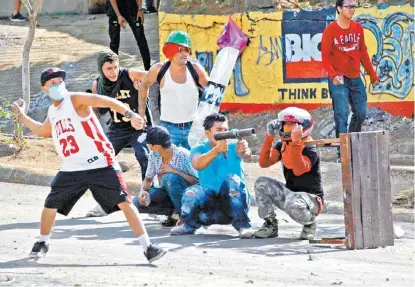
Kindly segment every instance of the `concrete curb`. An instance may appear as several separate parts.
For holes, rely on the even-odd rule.
[[[30,185],[49,186],[55,176],[56,172],[49,170],[36,169],[32,168],[10,167],[0,166],[0,182],[17,183]],[[130,180],[126,180],[126,183],[129,189],[130,193],[135,194],[139,190],[141,185],[135,181]]]
[[[0,166],[0,181],[3,182],[25,184],[29,185],[50,186],[50,185],[55,175],[54,171],[41,169],[16,167],[8,167]],[[334,201],[325,201],[325,207],[322,213],[344,215],[343,203]],[[398,209],[393,209],[393,221],[414,222],[414,212],[403,212]],[[139,190],[141,185],[137,182],[132,180],[125,180],[131,194],[135,194]],[[255,197],[251,193],[251,206],[258,206]]]
[[[51,183],[54,177],[54,175],[42,173],[41,170],[32,169],[16,167],[8,167],[0,166],[0,181],[4,182],[15,183],[35,185],[46,186],[50,186]]]

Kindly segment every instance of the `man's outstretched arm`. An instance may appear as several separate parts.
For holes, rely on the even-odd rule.
[[[74,107],[87,108],[91,107],[100,108],[109,108],[125,116],[130,112],[131,125],[137,130],[143,129],[144,125],[144,120],[137,114],[133,112],[126,106],[121,102],[115,99],[105,96],[93,94],[76,92],[77,93],[72,93],[71,98]]]
[[[15,116],[17,120],[28,128],[34,133],[42,137],[50,137],[51,135],[51,126],[48,118],[42,123],[34,120],[28,116],[27,116],[25,111],[26,109],[26,103],[22,100],[17,101],[19,102],[14,102],[12,106]]]

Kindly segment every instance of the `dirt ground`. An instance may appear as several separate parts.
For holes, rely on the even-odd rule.
[[[173,4],[173,12],[180,14],[196,14],[225,15],[233,13],[237,11],[238,13],[246,11],[245,4],[246,0],[219,0],[172,0]],[[274,7],[269,7],[268,10],[273,10],[280,11],[292,9],[301,8],[306,10],[311,9],[317,9],[335,4],[335,0],[275,0],[274,3],[275,3]],[[395,5],[399,3],[410,3],[414,0],[402,0],[398,1],[394,0],[360,0],[358,4],[364,7],[369,7],[382,4]]]
[[[26,147],[20,152],[13,156],[4,157],[0,157],[0,165],[5,164],[9,166],[22,167],[35,167],[37,168],[42,167],[47,170],[58,170],[60,165],[59,158],[55,150],[55,148],[51,139],[26,139]],[[118,156],[118,160],[129,168],[127,172],[124,173],[125,178],[129,180],[134,180],[141,181],[140,171],[140,167],[134,156],[134,154],[130,152],[121,152]],[[247,166],[247,176],[249,183],[250,190],[253,191],[253,183],[257,177],[261,175],[274,177],[280,167],[265,169],[260,168],[258,164],[250,163]]]
[[[0,166],[5,165],[9,167],[32,168],[43,168],[46,174],[53,175],[59,168],[60,162],[51,139],[40,139],[25,139],[26,143],[26,148],[12,156],[0,157]],[[341,169],[339,163],[326,162],[322,162],[321,167],[323,186],[325,193],[325,200],[343,202],[341,180]],[[396,171],[391,171],[391,182],[393,195],[398,196],[397,206],[411,208],[412,205],[408,205],[407,194],[413,197],[414,181],[414,175],[412,172]],[[245,172],[248,189],[252,194],[254,191],[254,181],[260,176],[265,176],[275,178],[284,182],[281,165],[277,164],[271,167],[266,169],[259,167],[258,163],[245,163]],[[129,168],[124,174],[126,181],[141,183],[141,176],[140,167],[130,149],[126,149],[118,155],[118,160]],[[138,190],[129,190],[134,194]]]
[[[414,123],[413,119],[401,117],[395,117],[377,108],[369,108],[369,114],[362,128],[362,131],[373,131],[386,130],[390,132],[389,150],[391,155],[405,155],[398,164],[413,165],[414,157]],[[260,148],[266,133],[266,124],[270,121],[276,119],[278,114],[279,110],[271,111],[253,114],[233,113],[228,115],[230,128],[242,129],[247,128],[255,128],[256,136],[247,139],[254,154],[259,154]],[[313,118],[314,126],[312,137],[316,139],[326,138],[320,133],[334,120],[333,109],[330,107],[323,107],[318,109],[309,111]],[[336,161],[337,157],[335,149],[331,148],[321,148],[322,158],[326,161]],[[333,131],[327,138],[334,138],[334,126]]]

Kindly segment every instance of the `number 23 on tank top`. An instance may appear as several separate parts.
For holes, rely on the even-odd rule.
[[[60,144],[62,148],[62,152],[65,157],[67,157],[78,152],[79,151],[79,147],[75,139],[72,135],[70,135],[66,138],[61,138],[59,141]]]

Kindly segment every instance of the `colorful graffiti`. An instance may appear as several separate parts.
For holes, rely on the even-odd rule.
[[[237,109],[247,112],[258,112],[271,109],[276,109],[289,105],[294,105],[312,108],[331,104],[331,98],[327,88],[327,75],[321,64],[321,39],[324,28],[337,17],[334,7],[317,11],[281,12],[264,13],[258,12],[234,15],[234,19],[250,39],[250,43],[236,63],[230,85],[227,90],[222,109]],[[414,21],[413,7],[408,5],[378,9],[374,7],[368,9],[360,8],[355,12],[355,20],[360,22],[365,30],[365,38],[372,63],[380,78],[381,84],[373,89],[369,83],[369,78],[362,70],[362,76],[366,85],[369,105],[380,107],[396,115],[412,116],[414,112],[414,78],[415,74]],[[196,57],[209,73],[212,68],[218,49],[216,39],[227,20],[227,16],[198,15],[194,16],[186,15],[163,14],[160,23],[160,44],[162,44],[170,31],[176,29],[185,29],[191,36]]]
[[[389,15],[383,19],[378,19],[369,14],[360,15],[355,19],[358,21],[375,36],[377,43],[376,54],[372,56],[372,61],[380,78],[381,84],[375,88],[371,90],[371,93],[380,95],[386,93],[401,99],[406,98],[414,87],[414,72],[415,68],[414,53],[414,14],[398,12]]]
[[[268,66],[272,64],[273,62],[281,57],[282,57],[282,38],[270,37],[268,38],[270,39],[264,39],[263,41],[263,35],[259,35],[260,39],[260,42],[258,50],[258,57],[256,63],[258,66],[261,62],[261,59],[265,57],[269,58],[269,61],[266,63],[264,63],[264,66]]]
[[[242,70],[241,59],[239,56],[238,58],[233,71],[234,81],[234,89],[235,95],[240,96],[245,96],[249,94],[249,90],[245,84],[242,77]],[[204,67],[207,72],[210,73],[213,67],[213,52],[196,52],[196,58],[200,64]]]

